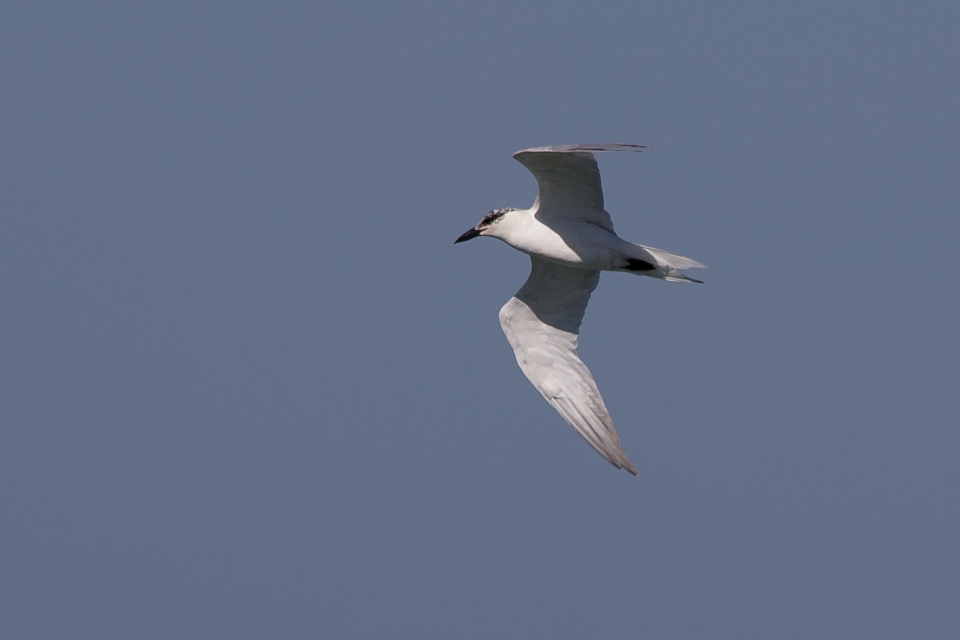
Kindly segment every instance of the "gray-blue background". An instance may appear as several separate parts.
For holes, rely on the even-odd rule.
[[[0,636],[7,638],[955,638],[960,636],[960,220],[960,5],[956,2],[499,2],[467,3],[31,2],[0,7],[0,501]],[[497,311],[527,276],[527,258],[490,239],[453,247],[452,241],[492,207],[530,205],[536,184],[510,154],[528,146],[595,141],[635,142],[657,147],[638,156],[601,156],[608,207],[622,236],[704,261],[706,286],[673,285],[623,274],[604,275],[584,322],[581,352],[595,374],[639,478],[613,470],[570,430],[521,375],[497,324]]]

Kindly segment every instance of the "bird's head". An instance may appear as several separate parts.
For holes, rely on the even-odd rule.
[[[479,236],[486,235],[491,235],[496,236],[496,233],[491,230],[502,221],[505,215],[511,212],[520,210],[513,208],[499,208],[488,212],[475,227],[464,233],[455,240],[455,244],[466,241]]]

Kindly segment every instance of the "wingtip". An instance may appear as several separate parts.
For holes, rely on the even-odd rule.
[[[638,475],[635,468],[626,456],[621,450],[618,450],[616,454],[610,456],[603,454],[606,459],[614,466],[618,469],[624,470],[636,477]]]
[[[591,144],[574,144],[536,147],[519,150],[513,154],[514,157],[526,153],[541,153],[545,152],[564,153],[568,153],[583,152],[587,153],[604,152],[639,152],[655,148],[651,146],[626,143],[595,143]]]

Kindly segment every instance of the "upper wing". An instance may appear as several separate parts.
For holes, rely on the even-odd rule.
[[[531,256],[532,271],[527,281],[514,297],[500,310],[500,323],[507,339],[512,347],[521,370],[543,396],[582,437],[613,465],[636,475],[635,470],[621,449],[610,417],[592,375],[577,353],[578,332],[589,298],[599,281],[599,271],[569,268]]]
[[[538,183],[538,195],[534,207],[539,209],[537,215],[540,219],[552,217],[572,219],[594,223],[613,232],[612,220],[605,210],[599,168],[592,152],[607,151],[641,151],[647,147],[636,145],[614,144],[570,145],[533,148],[516,152],[513,157],[523,164],[534,176]]]

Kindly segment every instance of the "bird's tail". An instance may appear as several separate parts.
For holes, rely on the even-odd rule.
[[[659,277],[665,280],[673,282],[682,282],[703,283],[702,281],[689,277],[678,271],[679,269],[700,268],[708,268],[704,264],[692,259],[662,250],[642,245],[634,245],[651,256],[658,268],[657,271]]]

